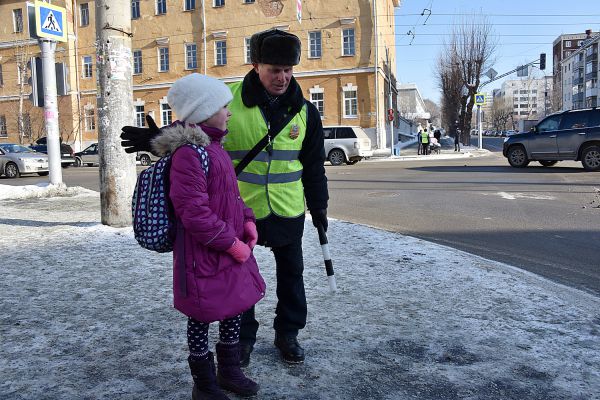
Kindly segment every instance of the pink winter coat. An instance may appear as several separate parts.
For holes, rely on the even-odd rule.
[[[236,237],[245,242],[243,223],[255,219],[252,210],[245,205],[240,195],[231,159],[221,145],[221,140],[226,133],[213,129],[206,129],[210,136],[197,125],[187,125],[177,122],[167,128],[163,128],[160,135],[152,143],[154,150],[159,154],[173,153],[170,172],[170,196],[178,222],[178,228],[173,251],[173,283],[174,307],[186,315],[203,322],[219,321],[242,313],[258,302],[265,294],[265,286],[253,254],[243,265],[237,262],[225,251],[233,244]],[[184,143],[191,143],[204,146],[209,156],[209,167],[208,180],[203,170],[197,151]]]

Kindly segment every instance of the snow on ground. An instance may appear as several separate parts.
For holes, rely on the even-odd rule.
[[[305,231],[305,281],[309,311],[308,325],[299,336],[307,351],[306,364],[291,367],[282,364],[273,345],[272,319],[275,305],[274,265],[270,252],[258,246],[255,252],[268,286],[267,297],[257,305],[257,316],[261,324],[258,342],[246,372],[262,385],[257,398],[262,399],[600,399],[600,298],[556,284],[508,266],[425,241],[333,219],[328,231],[339,290],[334,296],[329,293],[317,234],[308,220]],[[7,196],[8,187],[0,184],[0,252],[2,256],[0,288],[0,399],[190,399],[191,381],[186,362],[185,317],[171,307],[171,255],[148,252],[137,245],[129,228],[111,228],[99,224],[99,194],[76,188],[52,193],[53,188],[31,190],[27,188]],[[210,329],[214,344],[217,328]]]

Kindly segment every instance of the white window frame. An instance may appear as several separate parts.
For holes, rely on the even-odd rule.
[[[222,66],[227,65],[227,41],[225,40],[215,40],[214,45],[214,54],[215,66]],[[219,48],[219,44],[220,44],[223,43],[224,45],[223,47]],[[223,59],[219,60],[220,56],[225,59]]]
[[[318,85],[313,86],[315,87],[309,88],[310,98],[311,103],[313,103],[319,112],[320,115],[322,120],[324,117],[324,88],[322,88]],[[314,97],[319,97],[317,96],[320,95],[321,99],[317,99]]]
[[[572,44],[571,40],[567,40],[566,42],[565,40],[565,47],[571,47],[572,45]]]
[[[167,13],[167,0],[155,0],[155,15],[166,15]],[[164,12],[159,12],[163,10],[159,10],[159,4],[164,4]]]
[[[244,40],[244,54],[245,64],[252,64],[251,57],[250,37],[245,37]]]
[[[309,58],[312,59],[317,59],[322,57],[322,33],[319,29],[318,31],[309,31],[308,33],[309,51]],[[316,41],[316,37],[314,41],[312,35],[314,34],[318,34],[318,44]],[[315,52],[315,54],[313,54],[313,49]],[[316,55],[317,51],[318,49],[318,55],[317,53]]]
[[[142,50],[140,49],[136,49],[132,51],[132,57],[133,63],[132,67],[133,75],[138,75],[143,73],[143,65]],[[136,53],[139,53],[139,64],[138,62],[139,67],[139,71],[136,71],[136,60],[138,60]]]
[[[141,13],[140,0],[132,0],[131,3],[131,18],[134,19],[138,19],[141,17]],[[134,9],[137,10],[137,16],[136,14],[135,16]],[[134,4],[136,5],[134,8]]]
[[[358,90],[357,92],[358,87],[350,83],[343,87],[342,86],[343,94],[342,104],[343,108],[343,118],[350,119],[358,118]],[[352,108],[352,100],[354,100],[356,112],[356,114],[349,114],[347,107],[347,101],[351,103],[349,108]],[[349,93],[351,93],[354,92],[354,97],[347,97]]]
[[[93,77],[93,59],[91,55],[86,55],[82,56],[82,78],[85,79],[89,79]],[[89,59],[89,63],[86,62],[86,59]]]
[[[80,6],[80,26],[88,26],[90,22],[89,7],[89,3],[81,3]]]
[[[196,9],[196,0],[183,0],[183,10],[186,11],[192,11]]]
[[[161,126],[165,126],[171,124],[173,120],[172,114],[172,110],[169,105],[166,97],[164,97],[159,101],[160,105],[160,114]]]
[[[162,46],[157,48],[158,60],[158,72],[168,72],[170,67],[169,52],[169,47],[167,46]],[[166,69],[163,69],[163,57],[166,62]],[[166,50],[166,53],[164,54],[161,53],[162,50]]]
[[[341,37],[342,41],[342,56],[350,57],[356,55],[356,33],[355,28],[351,27],[352,28],[343,28]],[[347,50],[351,50],[351,54],[346,52],[346,48],[345,41],[346,37],[348,37],[348,41],[350,44],[350,38],[352,43],[352,47]],[[350,32],[348,31],[352,31],[352,35],[350,36],[351,35],[346,36],[346,32]]]
[[[93,105],[89,104],[87,104],[84,108],[84,130],[88,132],[93,131],[95,131],[96,127],[95,114],[95,109]]]
[[[220,7],[224,7],[225,3],[225,0],[213,0],[213,7],[215,8]]]
[[[145,115],[146,117],[145,106],[145,102],[139,98],[134,101],[134,126],[140,127],[144,127],[146,126]],[[142,107],[142,111],[141,113],[138,111],[138,107]],[[141,126],[140,124],[141,121]]]
[[[197,55],[197,47],[196,43],[185,43],[184,46],[184,50],[185,58],[186,62],[185,67],[186,70],[195,70],[198,68]],[[191,48],[193,47],[193,57],[191,57],[191,52],[192,52]],[[192,64],[189,64],[191,60]]]
[[[19,9],[14,9],[12,10],[13,22],[13,32],[15,33],[19,33],[23,32],[24,28],[23,11],[21,8],[17,8]]]

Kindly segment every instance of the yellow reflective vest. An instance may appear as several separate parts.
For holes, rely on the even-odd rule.
[[[305,213],[304,191],[301,179],[303,170],[302,165],[298,158],[306,132],[307,108],[305,104],[301,111],[295,115],[289,123],[277,134],[272,142],[256,156],[238,176],[238,184],[241,195],[248,207],[252,208],[257,219],[262,219],[274,214],[278,216],[295,218]],[[224,145],[235,167],[243,158],[268,132],[268,126],[259,106],[248,108],[243,104],[241,95],[242,89],[242,82],[237,82],[229,85],[234,97],[229,107],[233,116],[228,123],[229,133],[226,138]]]

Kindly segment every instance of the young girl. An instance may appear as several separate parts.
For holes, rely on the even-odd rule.
[[[233,97],[229,88],[218,80],[195,72],[176,81],[167,94],[167,101],[180,120],[161,129],[161,134],[153,140],[152,147],[158,155],[172,154],[169,178],[169,194],[177,221],[177,231],[173,254],[173,288],[175,308],[188,316],[187,333],[190,354],[188,360],[194,383],[192,399],[229,399],[220,389],[222,388],[243,396],[256,395],[259,385],[245,376],[239,366],[239,339],[241,314],[264,296],[265,286],[252,251],[257,239],[254,213],[244,203],[240,196],[232,163],[221,143],[227,133],[226,125],[231,114],[226,107]],[[213,354],[209,351],[208,338],[209,322],[219,321],[219,341],[216,345],[218,369],[216,375]],[[203,159],[189,143],[205,148],[208,158]],[[208,162],[208,174],[204,173]]]

